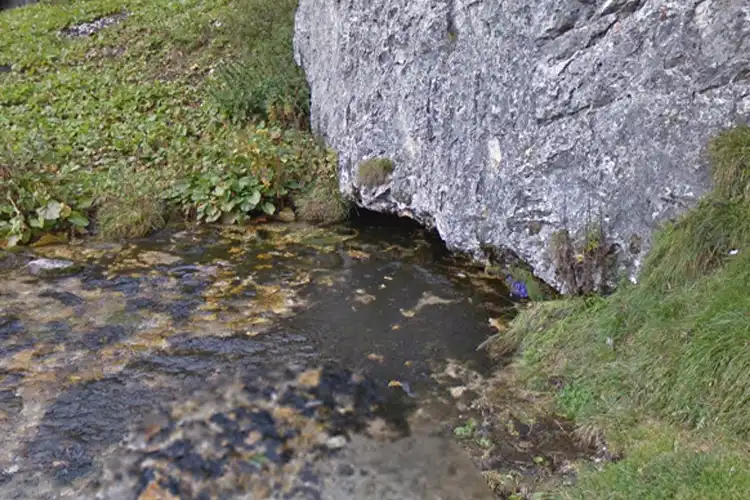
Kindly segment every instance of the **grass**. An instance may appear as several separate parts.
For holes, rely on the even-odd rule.
[[[599,470],[589,464],[580,473],[575,487],[565,492],[565,498],[585,500],[590,499],[628,500],[633,499],[663,499],[702,500],[745,499],[750,491],[750,469],[747,458],[743,453],[731,450],[733,445],[700,443],[696,446],[695,437],[683,435],[671,428],[662,426],[644,425],[631,433],[631,441],[627,456],[622,460],[608,465]]]
[[[394,168],[393,161],[387,158],[378,157],[365,160],[359,165],[357,176],[358,183],[363,186],[370,187],[381,185],[386,181],[388,175],[392,173]]]
[[[118,177],[115,182],[119,190],[109,190],[102,196],[102,200],[97,212],[98,233],[103,239],[112,240],[139,238],[145,236],[155,230],[162,228],[166,222],[166,206],[159,191],[153,186],[144,181],[138,182],[141,178],[131,171],[130,175],[125,174]]]
[[[750,437],[750,249],[750,201],[749,197],[750,135],[745,126],[723,132],[710,143],[715,189],[695,208],[657,234],[637,284],[624,283],[610,297],[581,297],[530,304],[489,348],[497,355],[520,349],[517,362],[527,383],[536,389],[553,391],[550,380],[564,381],[562,389],[556,392],[559,411],[577,422],[582,437],[599,442],[603,436],[610,447],[624,454],[625,459],[604,466],[602,471],[584,468],[577,486],[563,493],[572,498],[747,498],[750,493],[750,454],[747,444]]]
[[[342,197],[338,190],[338,183],[334,186],[326,185],[326,182],[321,182],[311,188],[309,192],[301,194],[295,201],[297,216],[302,220],[310,222],[316,222],[329,223],[338,222],[347,219],[350,213],[351,207],[349,202]]]
[[[211,93],[222,109],[233,121],[240,122],[255,119],[265,119],[300,128],[308,125],[309,103],[309,91],[304,73],[293,61],[293,40],[294,18],[298,0],[243,0],[241,4],[242,11],[248,13],[228,19],[227,31],[235,34],[234,45],[242,48],[241,58],[219,69],[217,82],[211,89]]]
[[[162,224],[167,204],[193,216],[202,211],[208,219],[238,222],[253,214],[274,210],[294,194],[324,189],[317,179],[336,173],[336,166],[325,162],[330,153],[306,131],[307,89],[292,56],[291,37],[296,1],[288,0],[90,0],[85,2],[48,1],[0,13],[0,65],[10,65],[12,70],[0,75],[0,247],[28,243],[48,231],[99,232],[99,236],[119,238],[140,235]],[[68,37],[60,33],[66,27],[125,11],[127,17],[90,37]],[[150,185],[149,195],[125,185],[124,171]],[[252,68],[252,79],[228,77],[238,67]],[[180,184],[195,177],[194,192],[175,192]],[[239,204],[235,181],[242,185],[244,200]],[[115,205],[128,208],[118,214]]]

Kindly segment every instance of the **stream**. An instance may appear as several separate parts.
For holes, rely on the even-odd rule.
[[[510,375],[475,348],[513,315],[514,305],[502,281],[448,253],[432,233],[408,224],[378,221],[326,227],[273,222],[235,227],[190,227],[173,225],[148,238],[121,244],[97,242],[57,243],[32,248],[22,263],[0,272],[0,499],[102,498],[510,498],[574,480],[576,462],[593,454],[575,443],[569,424],[538,409],[533,395],[516,388]],[[80,265],[72,275],[44,278],[31,275],[23,264],[32,258],[67,259]],[[295,474],[295,485],[269,480],[274,462],[279,474]],[[304,429],[315,428],[317,438],[304,441]],[[141,458],[124,459],[126,448]],[[391,411],[375,415],[375,406]]]

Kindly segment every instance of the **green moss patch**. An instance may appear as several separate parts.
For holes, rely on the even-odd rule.
[[[379,157],[369,159],[364,161],[359,165],[357,173],[357,181],[361,186],[372,187],[384,184],[388,176],[393,172],[394,166],[393,161],[387,158]]]

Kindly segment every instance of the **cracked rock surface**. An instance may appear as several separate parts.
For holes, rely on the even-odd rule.
[[[750,4],[745,0],[546,0],[493,2],[485,0],[382,0],[358,1],[302,0],[296,18],[295,52],[312,88],[312,124],[339,153],[342,190],[365,208],[408,215],[437,229],[450,247],[483,258],[490,248],[508,250],[533,266],[538,276],[566,292],[550,250],[550,241],[556,232],[567,228],[575,238],[593,221],[602,225],[621,274],[635,274],[658,224],[688,209],[710,187],[704,149],[707,140],[720,129],[750,118]],[[379,155],[393,159],[394,169],[380,186],[359,186],[356,172],[361,161]]]

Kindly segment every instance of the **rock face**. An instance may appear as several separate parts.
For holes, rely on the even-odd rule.
[[[410,216],[437,229],[449,247],[486,258],[490,249],[508,250],[533,266],[537,275],[564,292],[578,286],[565,278],[552,241],[566,229],[573,241],[571,256],[580,251],[587,228],[601,228],[620,273],[635,274],[657,225],[690,207],[710,187],[703,146],[713,133],[750,117],[750,3],[746,0],[506,0],[501,2],[482,0],[301,0],[296,19],[295,53],[310,82],[313,127],[339,152],[342,191],[366,208]],[[376,156],[393,160],[393,169],[378,186],[357,182],[359,164]]]

